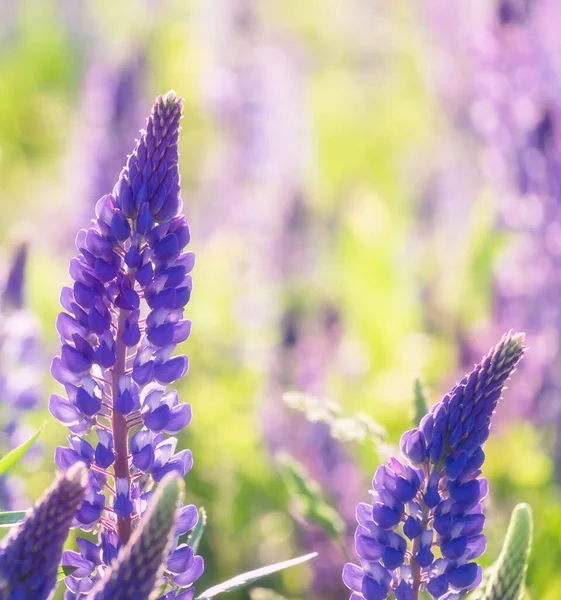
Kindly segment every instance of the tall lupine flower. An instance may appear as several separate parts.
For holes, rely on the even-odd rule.
[[[83,464],[79,463],[60,475],[57,480],[45,493],[22,524],[12,530],[4,540],[0,549],[0,598],[7,600],[29,599],[42,600],[49,598],[56,584],[60,560],[64,543],[77,510],[83,500],[87,482],[87,470]]]
[[[23,442],[28,434],[22,424],[22,419],[25,414],[39,404],[41,395],[40,386],[42,356],[39,324],[34,314],[25,307],[25,271],[27,256],[27,244],[21,243],[15,252],[4,285],[0,292],[0,446],[3,452],[9,450]],[[6,477],[0,477],[0,510],[15,508],[18,502],[11,485],[12,481]]]
[[[481,582],[481,568],[473,561],[486,550],[486,538],[482,533],[485,520],[481,503],[488,491],[487,481],[480,476],[485,456],[482,447],[489,435],[490,421],[507,379],[524,353],[524,335],[509,332],[487,355],[484,359],[432,408],[417,427],[405,433],[401,439],[402,459],[393,458],[385,465],[379,467],[373,479],[372,504],[359,504],[356,513],[358,524],[354,544],[362,566],[346,564],[342,578],[352,591],[351,600],[384,600],[393,592],[397,600],[419,600],[420,590],[427,590],[433,598],[451,600],[459,598]],[[442,557],[435,557],[436,547]]]
[[[172,356],[177,345],[189,337],[190,322],[183,319],[184,307],[190,299],[194,254],[184,251],[191,235],[182,210],[177,145],[182,102],[172,91],[157,99],[146,125],[112,193],[102,197],[96,205],[96,218],[88,230],[80,230],[75,241],[80,254],[69,263],[74,285],[63,289],[61,296],[63,311],[56,321],[62,344],[61,355],[53,360],[52,375],[65,386],[66,396],[51,395],[50,412],[71,430],[68,447],[57,447],[54,460],[61,469],[82,460],[90,469],[88,494],[76,517],[83,530],[99,532],[100,546],[78,537],[80,555],[66,554],[65,561],[81,568],[67,578],[67,598],[84,598],[121,546],[126,546],[153,492],[152,487],[171,471],[184,477],[193,464],[190,450],[176,452],[177,438],[165,434],[177,434],[191,421],[191,406],[179,402],[177,393],[165,388],[188,372],[187,356]],[[202,574],[203,562],[187,545],[176,546],[179,538],[196,524],[196,509],[189,505],[181,510],[166,574],[172,587],[188,587]],[[94,430],[98,443],[91,444],[85,436]]]

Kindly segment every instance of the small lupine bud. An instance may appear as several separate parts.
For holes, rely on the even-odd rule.
[[[519,600],[522,596],[532,541],[533,525],[531,508],[526,504],[519,504],[514,509],[501,553],[497,561],[491,568],[491,575],[483,592],[480,596],[481,600]]]
[[[58,570],[64,543],[77,510],[84,497],[87,481],[87,468],[81,463],[77,463],[59,476],[53,485],[48,489],[22,524],[11,532],[4,541],[0,550],[0,597],[9,600],[32,598],[36,600],[42,600],[49,597],[56,584]]]
[[[167,554],[172,540],[177,513],[179,497],[183,487],[183,481],[173,472],[164,478],[153,497],[149,508],[142,518],[140,526],[135,531],[128,544],[122,548],[117,558],[104,578],[92,591],[89,597],[95,600],[112,600],[118,598],[133,598],[137,600],[149,600],[158,579],[164,571]]]

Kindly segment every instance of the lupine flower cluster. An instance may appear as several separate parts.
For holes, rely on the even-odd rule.
[[[84,497],[87,483],[87,468],[81,463],[77,463],[66,472],[59,475],[58,479],[44,495],[27,518],[18,528],[14,528],[4,540],[0,549],[0,599],[5,600],[29,599],[44,600],[50,597],[57,580],[59,565],[62,549],[75,514]]]
[[[27,253],[27,246],[24,242],[15,251],[0,297],[0,448],[3,452],[12,449],[24,441],[27,435],[21,419],[26,413],[39,405],[41,394],[40,387],[42,355],[41,335],[38,322],[34,314],[25,307],[24,285]],[[11,480],[4,476],[0,478],[0,510],[18,508],[18,496]]]
[[[394,458],[379,467],[373,479],[372,504],[359,503],[356,514],[358,523],[354,544],[362,566],[346,564],[342,578],[352,591],[351,600],[384,600],[393,592],[397,600],[418,600],[420,591],[427,590],[433,598],[444,600],[458,599],[481,582],[481,569],[474,561],[486,550],[486,538],[482,533],[485,521],[481,503],[488,493],[487,481],[480,476],[485,456],[482,447],[489,435],[490,421],[507,379],[524,353],[524,335],[510,332],[489,352],[485,358],[430,410],[417,427],[405,433],[401,439],[402,459]]]
[[[193,463],[190,450],[176,451],[178,433],[191,421],[190,405],[179,402],[177,393],[165,388],[188,372],[187,356],[172,356],[177,345],[189,337],[191,323],[182,316],[191,295],[194,255],[184,250],[190,239],[186,218],[180,214],[182,207],[177,148],[182,102],[173,91],[157,99],[149,119],[112,192],[99,199],[91,228],[79,232],[75,241],[80,254],[69,263],[73,286],[64,288],[61,295],[62,312],[56,321],[62,344],[61,355],[53,360],[51,373],[65,388],[66,396],[55,394],[50,398],[50,412],[71,430],[67,446],[56,449],[55,461],[62,470],[82,461],[90,468],[88,491],[75,519],[82,530],[98,532],[99,545],[78,536],[79,553],[67,552],[62,563],[79,568],[66,579],[66,599],[86,598],[122,546],[127,545],[153,493],[153,486],[171,471],[184,477]],[[198,513],[193,505],[180,510],[165,574],[171,587],[166,600],[185,588],[190,588],[203,571],[203,561],[185,544],[178,544],[179,538],[195,526]]]

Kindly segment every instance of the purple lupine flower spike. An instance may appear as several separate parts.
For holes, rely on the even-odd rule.
[[[87,471],[83,464],[77,463],[66,472],[59,475],[58,479],[45,493],[25,520],[18,528],[13,529],[3,542],[0,551],[0,598],[11,600],[31,598],[41,600],[49,598],[56,584],[59,565],[64,542],[67,537],[76,511],[83,499],[87,481]]]
[[[90,485],[86,499],[76,518],[83,530],[99,532],[99,546],[79,537],[80,553],[65,553],[65,562],[81,567],[67,579],[67,598],[84,598],[122,546],[126,546],[153,492],[152,487],[171,471],[184,477],[193,464],[190,450],[176,451],[177,439],[167,435],[179,433],[191,420],[191,406],[179,403],[178,394],[165,388],[184,375],[188,367],[187,356],[172,356],[176,346],[190,335],[190,322],[183,319],[184,307],[189,300],[192,286],[190,272],[194,265],[194,254],[184,251],[190,237],[187,221],[180,213],[182,207],[177,148],[182,102],[173,91],[157,99],[147,124],[114,189],[98,201],[91,228],[79,231],[75,242],[81,254],[69,263],[74,285],[62,290],[61,301],[65,311],[58,316],[57,327],[62,343],[61,356],[54,359],[51,370],[54,377],[65,386],[66,396],[53,395],[50,400],[50,412],[71,430],[68,447],[58,447],[54,458],[61,469],[80,460],[90,466]],[[178,537],[194,526],[193,507],[186,507],[179,520],[167,575],[172,585],[183,586],[182,577],[173,568]],[[98,441],[93,445],[82,436],[95,429]],[[104,489],[108,490],[113,499],[107,504]]]
[[[384,600],[393,592],[397,600],[418,600],[420,591],[427,590],[433,598],[452,600],[477,586],[481,579],[481,568],[472,560],[482,555],[486,547],[486,539],[482,532],[485,520],[481,504],[487,493],[487,481],[479,477],[484,459],[483,445],[489,435],[490,421],[506,381],[524,353],[524,335],[509,332],[488,354],[479,365],[435,405],[416,428],[405,433],[400,441],[404,459],[393,458],[386,464],[379,467],[373,479],[372,505],[360,503],[357,508],[358,526],[355,537],[355,548],[362,565],[346,564],[343,573],[343,580],[352,591],[351,600]],[[435,558],[434,545],[440,549],[441,558]]]
[[[2,307],[6,310],[22,309],[24,306],[24,286],[25,270],[27,259],[28,248],[26,243],[21,243],[17,249],[13,257],[9,272],[2,292],[1,301]]]
[[[134,533],[128,546],[121,550],[117,559],[113,564],[109,572],[89,595],[94,600],[110,600],[116,598],[131,597],[130,590],[134,590],[134,599],[139,600],[146,600],[150,597],[163,570],[167,551],[171,543],[173,528],[177,515],[178,501],[184,483],[176,474],[169,474],[163,480],[140,526]]]

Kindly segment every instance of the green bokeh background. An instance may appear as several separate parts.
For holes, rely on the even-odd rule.
[[[72,243],[60,244],[67,212],[80,205],[81,199],[60,203],[68,176],[65,166],[79,113],[82,77],[92,53],[111,61],[142,43],[147,46],[149,98],[173,88],[185,99],[180,161],[185,209],[192,226],[192,248],[197,253],[194,294],[186,312],[193,323],[193,335],[183,346],[191,361],[190,373],[178,386],[182,400],[192,403],[194,420],[179,441],[194,452],[195,466],[186,479],[189,501],[207,507],[209,523],[201,549],[207,565],[201,589],[245,570],[305,552],[295,546],[295,526],[287,507],[287,494],[267,454],[258,426],[257,407],[267,387],[267,370],[241,349],[252,343],[274,344],[276,331],[250,328],[238,317],[239,298],[250,292],[240,274],[240,256],[251,255],[242,231],[220,226],[209,240],[197,234],[197,221],[206,208],[196,204],[203,164],[221,133],[209,114],[200,88],[206,48],[200,25],[201,2],[178,0],[166,2],[21,0],[17,16],[0,40],[0,265],[23,228],[32,241],[28,286],[29,305],[39,315],[49,358],[58,352],[55,324],[60,288],[68,282],[67,266]],[[416,214],[423,182],[436,167],[441,140],[453,137],[445,113],[425,76],[426,32],[412,1],[396,0],[370,12],[358,35],[350,25],[342,26],[341,16],[358,9],[361,3],[342,0],[267,0],[262,3],[264,29],[290,38],[308,59],[306,98],[313,135],[315,166],[309,174],[309,192],[316,219],[337,218],[336,234],[322,247],[312,285],[302,290],[308,301],[327,292],[340,308],[345,329],[340,362],[329,371],[327,385],[332,396],[349,412],[362,410],[386,426],[394,443],[408,426],[415,377],[421,373],[435,401],[460,375],[454,336],[457,322],[468,328],[488,315],[489,267],[506,242],[493,234],[494,190],[483,184],[473,188],[461,236],[445,252],[438,238],[418,241]],[[552,480],[552,432],[535,430],[529,423],[510,423],[496,432],[487,444],[485,474],[492,484],[488,508],[489,551],[482,561],[486,565],[496,557],[514,503],[526,501],[534,508],[536,540],[527,580],[533,600],[558,600],[561,587],[561,497]],[[45,410],[28,418],[32,424],[49,419],[42,441],[47,457],[40,471],[28,478],[28,495],[35,500],[53,477],[52,452],[67,433]],[[291,570],[267,582],[290,598],[308,598],[309,566]],[[425,332],[420,288],[429,281],[434,285],[440,328]],[[378,464],[370,447],[349,447],[369,476]],[[45,398],[58,387],[45,370]],[[453,142],[469,156],[468,144],[457,136]],[[0,0],[6,12],[10,2]],[[245,592],[230,597],[247,598]]]

